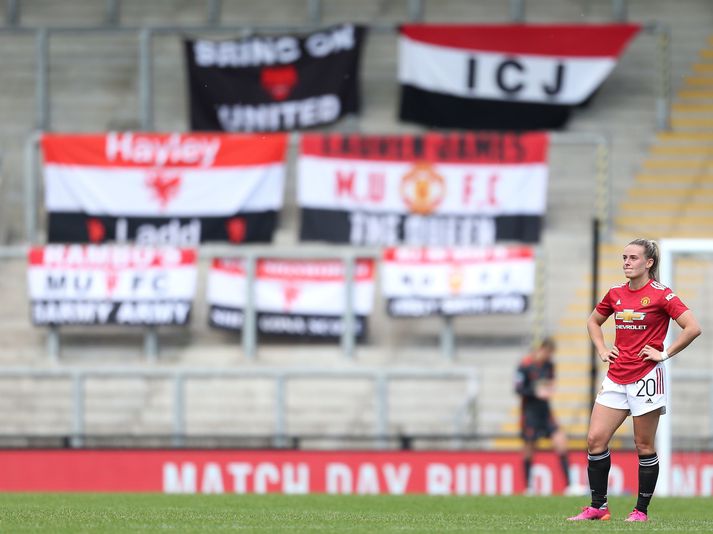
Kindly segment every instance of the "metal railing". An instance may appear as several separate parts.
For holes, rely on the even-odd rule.
[[[218,27],[221,23],[223,0],[205,0],[205,24]],[[121,0],[105,0],[104,19],[105,26],[113,27],[121,24]],[[5,19],[6,25],[10,27],[16,27],[21,24],[22,0],[6,0]],[[324,0],[306,0],[305,13],[307,22],[314,24],[321,24]],[[509,17],[512,22],[525,22],[526,0],[509,0]],[[407,9],[409,20],[414,21],[423,20],[424,16],[426,0],[408,0]],[[628,17],[628,0],[611,0],[611,6],[612,20],[619,21],[626,21]]]
[[[139,104],[138,116],[141,129],[148,132],[154,129],[154,62],[153,43],[156,35],[177,35],[209,33],[213,34],[217,32],[244,36],[259,32],[299,32],[310,28],[306,26],[212,26],[154,26],[150,25],[137,27],[122,26],[116,27],[46,27],[34,29],[26,28],[0,28],[0,31],[23,32],[34,32],[36,45],[35,66],[35,90],[36,96],[35,127],[39,130],[52,130],[51,119],[52,115],[49,80],[51,37],[56,34],[132,33],[138,35],[138,69],[137,100]],[[643,31],[655,37],[657,63],[656,102],[657,125],[660,130],[670,129],[670,111],[672,94],[671,69],[671,33],[670,26],[659,22],[644,25]],[[397,32],[397,27],[393,24],[375,24],[369,24],[370,31]]]
[[[328,248],[306,247],[302,246],[294,249],[278,248],[268,245],[202,245],[198,250],[201,258],[210,259],[217,257],[230,258],[239,258],[245,261],[246,291],[244,313],[244,320],[241,331],[241,344],[243,356],[248,360],[254,360],[257,354],[258,342],[258,330],[255,297],[256,263],[258,259],[338,259],[344,263],[344,283],[345,301],[341,318],[343,327],[340,337],[340,345],[343,356],[350,360],[355,358],[357,333],[353,299],[355,288],[356,262],[358,258],[378,259],[381,255],[374,250],[345,247]],[[143,353],[148,363],[157,363],[160,349],[158,331],[154,326],[144,326],[143,330]],[[56,363],[60,360],[61,348],[61,328],[55,325],[47,327],[47,352],[49,360]],[[441,344],[445,358],[450,361],[455,360],[455,346],[452,322],[447,317],[443,317],[444,327],[441,331]],[[0,246],[0,260],[27,258],[28,246],[16,245],[14,246]]]
[[[104,27],[115,27],[121,24],[122,0],[105,0],[104,17]],[[6,0],[5,19],[6,25],[10,27],[17,27],[21,25],[22,5],[22,0]],[[222,0],[205,0],[205,24],[213,26],[218,26],[221,22],[222,6]],[[321,20],[322,16],[322,0],[307,0],[306,10],[306,21],[317,25]],[[415,12],[418,13],[419,7],[422,11],[423,0],[409,0],[409,13]]]
[[[84,444],[86,400],[85,384],[89,378],[136,378],[169,380],[172,384],[172,445],[177,447],[184,446],[186,438],[186,416],[187,410],[186,381],[218,378],[244,379],[248,378],[273,380],[275,388],[275,399],[273,419],[273,447],[289,447],[287,411],[287,386],[290,381],[301,379],[341,380],[346,379],[367,379],[374,383],[375,422],[371,435],[363,437],[381,446],[390,437],[389,384],[396,380],[459,380],[465,382],[465,396],[460,406],[471,406],[476,402],[479,384],[477,371],[473,368],[385,368],[363,367],[356,369],[335,370],[319,368],[287,368],[271,369],[251,367],[247,368],[204,368],[184,367],[143,369],[122,367],[78,368],[65,367],[59,368],[0,367],[0,379],[65,379],[71,381],[71,446],[80,448]],[[464,410],[459,409],[450,422],[453,426],[453,436],[465,434]]]
[[[474,412],[477,421],[477,403],[479,391],[479,374],[476,368],[363,368],[352,370],[338,370],[299,368],[266,369],[248,368],[233,368],[221,369],[181,367],[158,369],[116,368],[56,368],[0,367],[0,381],[11,379],[58,379],[71,380],[71,426],[59,434],[27,433],[0,434],[0,448],[25,447],[128,447],[267,448],[311,448],[310,443],[338,443],[350,448],[365,444],[382,448],[411,449],[417,443],[431,448],[435,443],[447,443],[449,448],[460,448],[501,438],[517,438],[510,434],[490,434],[474,431],[468,419]],[[252,434],[247,431],[231,434],[190,434],[186,432],[186,415],[189,403],[186,397],[186,385],[189,381],[214,378],[240,379],[253,378],[267,378],[275,381],[275,401],[273,419],[273,432],[268,434]],[[377,415],[371,434],[307,433],[290,434],[287,429],[286,389],[291,380],[315,378],[327,380],[348,379],[369,379],[375,382],[374,395]],[[112,432],[87,433],[85,421],[87,402],[85,389],[88,380],[94,378],[104,379],[125,378],[163,379],[172,382],[172,434]],[[389,413],[389,383],[402,379],[421,380],[461,380],[465,382],[465,396],[451,419],[452,432],[428,433],[393,433]],[[713,445],[713,435],[685,436],[673,436],[674,450],[709,450]],[[673,383],[679,385],[689,382],[703,382],[713,385],[713,371],[678,370],[674,367],[671,371]],[[713,386],[706,404],[709,421],[713,421]],[[571,439],[582,440],[584,436],[569,435]],[[620,445],[625,448],[634,445],[628,441]]]
[[[355,358],[356,342],[356,321],[351,300],[353,296],[355,261],[357,257],[379,259],[379,250],[352,247],[308,248],[302,246],[292,249],[267,246],[244,245],[238,246],[202,245],[200,249],[201,257],[211,258],[216,256],[242,258],[246,261],[246,282],[249,289],[246,299],[241,341],[243,354],[248,359],[254,359],[257,351],[257,317],[253,293],[256,261],[261,258],[339,259],[344,263],[345,281],[345,306],[342,318],[344,327],[340,339],[341,352],[348,359]],[[609,138],[605,135],[587,132],[560,133],[552,132],[550,136],[552,144],[565,146],[580,145],[591,146],[595,154],[594,180],[595,186],[594,217],[599,221],[602,236],[607,237],[611,233],[612,205],[612,171],[610,163],[611,148]],[[38,164],[40,132],[29,135],[26,143],[24,185],[26,239],[28,243],[39,243],[40,174]],[[455,361],[456,339],[453,317],[443,316],[440,332],[440,351],[447,361]],[[545,296],[543,291],[535,291],[531,307],[534,311],[533,326],[535,337],[542,335],[546,329],[544,316]],[[154,363],[159,355],[158,336],[155,328],[144,328],[144,355]],[[47,350],[50,360],[57,361],[61,352],[60,331],[58,327],[50,327],[48,331]],[[7,248],[6,257],[23,257],[27,250],[22,247]],[[536,286],[543,286],[545,279],[544,270],[539,268]],[[293,150],[299,143],[299,134],[291,134],[290,140]],[[540,265],[545,259],[539,258]]]

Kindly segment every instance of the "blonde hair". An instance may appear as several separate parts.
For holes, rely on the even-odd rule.
[[[660,260],[660,251],[658,243],[653,240],[639,238],[630,242],[629,245],[634,245],[641,246],[644,250],[644,256],[647,260],[652,258],[653,262],[649,270],[649,277],[658,282],[658,272]]]

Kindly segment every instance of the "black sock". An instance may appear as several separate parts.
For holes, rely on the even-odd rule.
[[[525,459],[524,462],[524,466],[525,482],[526,488],[530,488],[530,480],[531,472],[532,460],[530,459]]]
[[[599,509],[607,507],[607,500],[608,478],[611,465],[610,451],[608,449],[599,453],[588,453],[588,475],[592,498],[591,507]]]
[[[640,455],[639,458],[638,482],[639,490],[636,509],[646,514],[652,496],[655,488],[659,472],[659,462],[657,453],[647,455]]]
[[[559,455],[560,462],[566,483],[566,486],[570,486],[571,480],[570,482],[569,465],[567,453],[564,453]]]

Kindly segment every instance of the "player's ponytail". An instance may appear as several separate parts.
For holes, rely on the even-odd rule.
[[[641,239],[636,239],[630,242],[629,245],[634,245],[641,246],[644,250],[644,256],[647,260],[652,258],[653,262],[649,270],[649,277],[655,281],[659,281],[659,277],[658,272],[660,260],[660,251],[658,243],[656,241],[647,239],[639,238]]]

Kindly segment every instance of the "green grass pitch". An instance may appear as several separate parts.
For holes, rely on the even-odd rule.
[[[650,522],[643,524],[627,523],[623,521],[635,502],[634,497],[615,497],[609,502],[614,514],[611,522],[565,522],[567,516],[574,515],[585,502],[584,498],[564,497],[445,497],[413,496],[332,496],[322,495],[290,496],[276,495],[222,496],[138,494],[0,494],[0,533],[152,533],[156,532],[325,533],[392,533],[543,532],[676,532],[680,533],[713,532],[713,501],[709,498],[655,498],[650,509]]]

